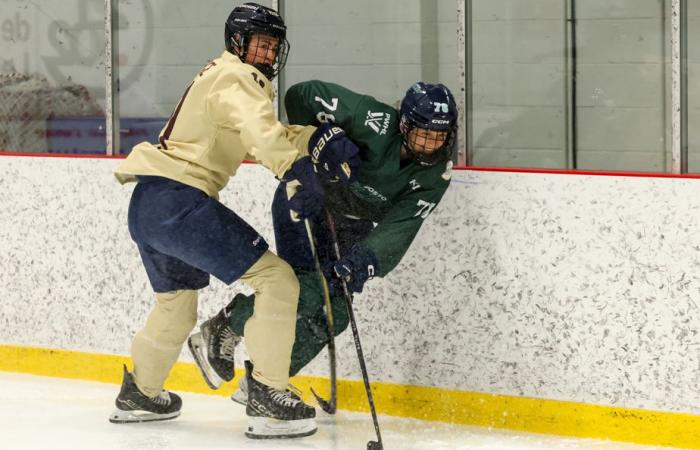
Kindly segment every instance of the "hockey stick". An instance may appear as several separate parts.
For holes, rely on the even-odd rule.
[[[326,400],[321,397],[311,387],[311,391],[322,409],[329,414],[335,414],[337,405],[336,357],[334,334],[334,327],[332,309],[329,290],[327,282],[321,268],[316,248],[314,236],[310,221],[306,218],[304,221],[311,250],[316,270],[318,274],[323,291],[324,302],[329,339],[328,348],[330,367],[330,400]]]
[[[352,294],[348,291],[346,280],[341,278],[341,282],[346,302],[355,345],[363,377],[364,384],[377,437],[377,441],[368,441],[367,446],[367,450],[383,450],[383,447],[377,415],[374,403],[367,371],[355,318],[352,304],[353,302]],[[330,213],[326,210],[327,221],[330,230],[337,261],[341,259],[341,257],[334,220]]]

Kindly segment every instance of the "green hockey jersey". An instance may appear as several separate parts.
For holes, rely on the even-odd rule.
[[[378,276],[384,276],[396,266],[406,252],[424,221],[440,201],[450,182],[452,162],[431,167],[424,167],[409,161],[400,161],[402,138],[399,128],[399,111],[369,96],[359,94],[336,84],[314,80],[297,84],[290,87],[285,96],[285,106],[290,124],[303,125],[316,125],[320,123],[331,122],[341,127],[360,149],[361,163],[359,181],[347,186],[330,183],[326,185],[326,205],[332,213],[374,221],[377,225],[363,243],[373,251],[379,262]]]

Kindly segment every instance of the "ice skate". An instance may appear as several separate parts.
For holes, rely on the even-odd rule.
[[[238,388],[231,396],[231,400],[234,402],[247,407],[248,397],[248,388],[247,377],[243,377],[239,382]],[[288,388],[297,398],[301,399],[301,390],[289,383]]]
[[[218,389],[225,382],[233,380],[234,374],[234,360],[235,348],[242,338],[233,332],[229,326],[230,311],[235,303],[238,296],[236,296],[229,305],[224,308],[216,315],[203,323],[200,327],[200,332],[193,334],[188,340],[188,346],[203,377],[211,389]]]
[[[133,375],[127,371],[126,365],[124,368],[123,380],[120,392],[115,401],[116,409],[110,416],[109,421],[113,423],[133,423],[140,422],[159,421],[173,419],[180,415],[182,400],[177,394],[163,390],[157,397],[148,397],[139,390],[134,382]]]
[[[249,420],[249,425],[245,436],[255,439],[271,439],[294,438],[308,436],[314,434],[317,430],[315,419],[315,409],[305,403],[290,390],[279,390],[263,384],[252,378],[252,363],[245,361],[248,393],[246,410]]]

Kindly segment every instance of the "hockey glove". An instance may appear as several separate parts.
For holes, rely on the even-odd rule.
[[[348,183],[356,180],[359,173],[360,162],[359,149],[341,128],[328,124],[321,124],[316,130],[309,140],[309,153],[319,175],[332,182]]]
[[[372,251],[364,245],[356,244],[351,249],[348,255],[339,260],[334,263],[333,268],[336,276],[346,281],[348,289],[356,293],[361,293],[365,282],[372,278],[378,270],[378,262]]]
[[[282,182],[286,183],[286,188],[292,220],[297,221],[306,218],[317,216],[322,212],[324,195],[322,187],[315,172],[314,167],[309,157],[305,157],[296,161],[283,177]]]

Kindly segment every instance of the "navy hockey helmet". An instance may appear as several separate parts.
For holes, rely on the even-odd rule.
[[[400,128],[406,150],[416,163],[425,166],[432,166],[449,160],[452,156],[456,142],[458,110],[453,96],[447,87],[442,84],[430,84],[422,82],[417,82],[409,88],[401,103],[400,110]],[[418,151],[417,147],[426,146],[428,138],[423,138],[420,144],[415,140],[416,133],[410,133],[415,129],[442,132],[437,134],[441,136],[440,142],[434,142],[430,152]]]
[[[245,60],[252,34],[261,34],[278,38],[279,44],[275,59],[272,64],[254,64],[270,81],[280,72],[286,63],[290,46],[286,38],[286,26],[282,17],[273,9],[254,3],[244,3],[243,5],[235,7],[228,17],[225,26],[225,41],[227,50]]]

